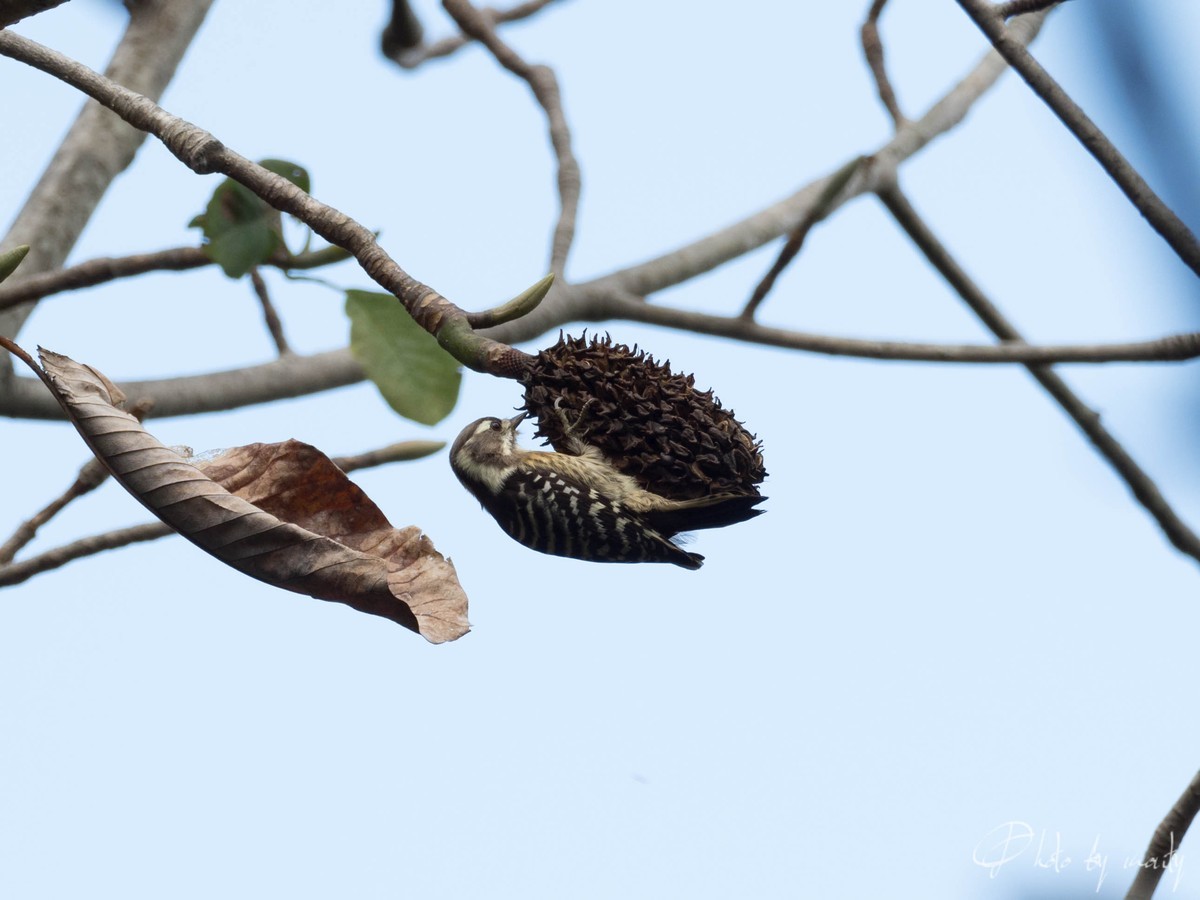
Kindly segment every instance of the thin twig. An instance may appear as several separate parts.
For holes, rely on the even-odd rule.
[[[251,268],[249,272],[253,289],[260,303],[263,313],[265,323],[280,356],[290,355],[291,351],[285,336],[281,320],[271,300],[267,286],[257,266]]]
[[[346,473],[361,469],[371,468],[394,462],[417,460],[431,455],[443,449],[446,443],[437,441],[415,440],[390,444],[384,447],[354,455],[333,458],[333,462]]]
[[[1029,372],[1059,404],[1128,486],[1134,496],[1156,521],[1171,543],[1183,553],[1200,562],[1200,538],[1179,517],[1163,496],[1154,482],[1129,454],[1118,440],[1102,425],[1099,414],[1085,404],[1048,365],[1028,364]],[[1024,338],[965,272],[932,232],[902,192],[897,183],[877,191],[881,201],[931,264],[936,268],[984,324],[1001,340],[1024,343]]]
[[[0,588],[21,583],[44,572],[61,567],[75,560],[135,543],[149,541],[175,533],[163,523],[153,522],[93,535],[53,549],[27,559],[0,567]]]
[[[0,286],[0,309],[6,308],[37,300],[57,293],[89,287],[115,280],[154,271],[185,271],[213,264],[198,247],[182,247],[118,258],[96,258],[68,268],[43,272],[23,279],[14,278]]]
[[[859,157],[844,166],[830,178],[817,200],[789,236],[778,257],[762,280],[757,284],[740,315],[744,319],[753,319],[757,310],[781,274],[801,250],[808,233],[816,223],[827,217],[834,207],[838,197],[853,176],[867,161],[867,157]]]
[[[118,257],[104,257],[91,259],[70,267],[21,278],[19,274],[0,285],[0,310],[60,293],[99,285],[120,279],[154,272],[187,271],[215,264],[201,247],[179,247],[154,252]],[[264,264],[285,271],[309,270],[348,259],[349,255],[340,247],[333,246],[292,256],[282,252],[275,255]]]
[[[959,4],[991,41],[994,47],[1099,163],[1135,207],[1192,271],[1200,276],[1200,242],[1181,219],[1160,199],[1137,171],[1062,88],[1018,41],[1013,40],[1003,20],[986,0],[958,0]]]
[[[61,567],[75,560],[135,543],[150,541],[177,533],[161,522],[152,522],[90,536],[45,552],[20,562],[0,564],[0,587],[18,584],[46,571]],[[378,449],[347,457],[335,457],[332,461],[345,472],[374,467],[393,462],[419,459],[436,452],[445,446],[443,442],[425,441],[398,442]]]
[[[547,118],[550,140],[557,160],[557,183],[560,202],[560,214],[554,229],[549,270],[562,279],[575,232],[581,186],[580,168],[572,150],[571,134],[565,115],[556,74],[546,65],[530,65],[499,37],[492,22],[467,0],[443,0],[443,6],[465,33],[482,43],[502,66],[527,83]]]
[[[0,547],[0,567],[10,563],[21,549],[33,540],[38,530],[73,501],[96,489],[107,479],[109,472],[97,459],[93,458],[85,462],[73,483],[57,498],[17,528],[9,540]],[[152,401],[140,401],[130,406],[129,411],[139,422],[143,421],[153,406]],[[28,365],[34,362],[19,348],[12,348]]]
[[[901,127],[908,121],[901,110],[886,71],[883,46],[878,29],[878,20],[887,0],[874,0],[861,29],[861,41],[865,57],[875,82],[880,99],[891,117],[896,128]]]
[[[1125,900],[1150,900],[1162,876],[1171,865],[1178,847],[1200,808],[1200,771],[1193,778],[1183,793],[1155,830],[1133,883]]]
[[[92,458],[83,465],[75,481],[58,497],[18,527],[10,538],[0,548],[0,569],[12,561],[20,550],[33,540],[38,530],[74,500],[90,492],[101,485],[108,476],[108,471],[97,459]]]
[[[472,41],[468,35],[459,34],[428,44],[423,44],[410,50],[388,53],[385,49],[385,54],[403,68],[411,70],[432,59],[449,56]],[[494,26],[530,17],[556,0],[531,0],[516,5],[506,10],[498,10],[491,8],[480,9],[480,13],[488,18]]]

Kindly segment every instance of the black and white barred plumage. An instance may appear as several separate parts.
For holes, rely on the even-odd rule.
[[[525,414],[509,419],[483,417],[465,428],[451,447],[450,463],[458,478],[509,535],[528,548],[549,554],[599,562],[666,562],[694,570],[702,566],[703,556],[685,551],[670,539],[681,532],[722,526],[748,520],[764,511],[753,508],[764,500],[762,496],[729,494],[684,501],[669,500],[642,489],[633,478],[616,470],[597,449],[576,440],[569,453],[524,450],[516,445],[516,429]]]

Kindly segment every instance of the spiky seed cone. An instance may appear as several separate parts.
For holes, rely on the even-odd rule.
[[[635,478],[643,488],[670,499],[691,499],[723,493],[758,494],[757,486],[766,476],[760,442],[708,391],[696,391],[694,376],[671,373],[669,362],[659,363],[643,351],[610,341],[609,336],[561,337],[555,345],[540,352],[521,380],[525,388],[525,409],[538,420],[537,436],[546,438],[557,451],[569,451],[568,424],[572,436],[598,448],[617,468]]]

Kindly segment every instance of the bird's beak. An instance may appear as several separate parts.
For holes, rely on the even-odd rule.
[[[515,431],[520,424],[529,414],[527,411],[521,413],[509,420],[509,423]]]

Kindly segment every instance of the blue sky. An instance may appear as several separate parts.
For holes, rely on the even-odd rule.
[[[388,622],[249,582],[181,541],[162,541],[79,562],[2,593],[0,628],[0,895],[16,897],[788,897],[1122,895],[1153,828],[1197,769],[1197,655],[1183,640],[1197,627],[1197,564],[1177,554],[1072,426],[1022,370],[827,359],[615,322],[602,327],[697,375],[765,441],[769,515],[693,541],[705,568],[598,566],[537,555],[510,542],[455,481],[443,456],[354,475],[396,524],[419,524],[454,562],[471,600],[472,634],[437,648]],[[408,75],[374,52],[383,10],[355,3],[330,20],[324,4],[216,4],[163,103],[249,157],[290,157],[310,168],[315,194],[370,226],[404,268],[468,309],[494,305],[543,275],[556,202],[542,120],[523,87],[475,49]],[[759,208],[886,140],[890,131],[857,50],[862,4],[742,4],[735,13],[697,15],[694,4],[570,1],[505,34],[526,57],[556,67],[585,180],[579,234],[567,275],[579,281],[669,250]],[[1175,302],[1184,269],[1026,87],[1008,75],[967,120],[901,170],[911,200],[998,304],[1038,343],[1132,340],[1195,328],[1196,316]],[[115,379],[209,371],[271,358],[249,287],[207,272],[148,277],[43,303],[19,338],[91,363]],[[767,323],[852,336],[976,343],[988,338],[872,199],[862,197],[821,225],[761,311]],[[412,437],[451,440],[468,421],[520,405],[515,385],[468,373],[456,412],[431,429],[395,418],[369,384],[260,409],[151,423],[163,443],[206,448],[296,437],[341,455]],[[1178,422],[1196,366],[1072,368],[1064,371],[1190,522],[1200,526],[1200,479]],[[153,250],[196,240],[186,226],[214,188],[149,141],[109,194],[71,259]],[[905,110],[920,113],[981,56],[984,40],[955,4],[889,6],[882,25],[894,83]],[[11,128],[0,142],[0,208],[9,220],[81,102],[68,87],[0,60]],[[4,534],[73,480],[86,450],[65,425],[4,421]],[[1123,126],[1096,80],[1085,3],[1053,15],[1035,52],[1120,143]],[[302,353],[342,346],[349,335],[337,291],[268,276],[292,343]],[[16,29],[101,69],[121,26],[109,8],[77,2]],[[736,311],[773,258],[774,246],[656,298],[689,309]],[[109,484],[47,526],[35,549],[146,518],[135,502]],[[1140,4],[1171,23],[1165,48],[1194,85],[1200,10],[1187,0]],[[1031,845],[994,872],[972,861],[1010,821],[1027,825]],[[1186,842],[1181,871],[1170,896],[1200,897]],[[341,287],[370,287],[347,265],[326,275]],[[436,37],[447,23],[428,2],[419,6]]]

